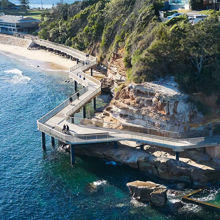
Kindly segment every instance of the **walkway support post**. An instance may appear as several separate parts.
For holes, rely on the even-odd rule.
[[[75,92],[77,92],[77,81],[74,81],[74,84]]]
[[[176,152],[176,160],[179,161],[179,152]]]
[[[55,145],[55,141],[54,137],[51,137],[51,145],[54,149]]]
[[[45,133],[43,131],[41,136],[42,140],[42,147],[43,151],[46,151],[46,144]]]
[[[86,118],[86,105],[84,105],[83,108],[83,118]]]
[[[93,100],[93,107],[95,111],[96,109],[96,96]]]
[[[140,150],[144,151],[142,150],[144,150],[144,145],[142,143],[140,146]]]
[[[92,77],[93,75],[93,68],[90,69],[91,75]]]
[[[70,146],[70,155],[71,165],[73,166],[75,163],[75,151],[74,146],[72,143]]]

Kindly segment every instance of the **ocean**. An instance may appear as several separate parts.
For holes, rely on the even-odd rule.
[[[51,7],[56,5],[56,4],[61,2],[70,4],[76,1],[74,0],[29,0],[29,4],[30,8],[42,8],[40,7],[47,8],[51,8]],[[20,1],[18,0],[11,0],[11,2],[13,2],[15,4],[20,4]]]
[[[207,211],[195,205],[188,205],[187,210],[183,213],[178,213],[167,208],[159,210],[148,205],[144,205],[137,203],[131,203],[131,198],[125,183],[136,180],[152,180],[152,178],[144,176],[136,170],[119,165],[115,166],[106,165],[104,161],[92,158],[84,157],[76,157],[76,166],[70,167],[69,155],[59,152],[50,147],[50,140],[47,136],[47,152],[43,153],[41,147],[41,134],[37,130],[36,120],[53,108],[70,95],[73,91],[73,84],[65,82],[68,77],[68,73],[48,70],[37,68],[35,63],[31,63],[17,57],[8,56],[0,53],[0,219],[3,220],[37,219],[41,220],[46,219],[74,219],[81,220],[94,219],[98,220],[107,219],[115,220],[126,219],[148,219],[152,220],[195,219],[219,219],[219,215],[213,212]],[[104,181],[104,186],[96,192],[91,192],[88,188],[88,184],[95,182]],[[98,99],[98,105],[103,107],[107,98],[101,95]]]

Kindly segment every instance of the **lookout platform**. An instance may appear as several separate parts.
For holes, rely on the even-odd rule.
[[[96,66],[97,62],[95,57],[89,56],[82,52],[77,50],[53,43],[48,41],[40,40],[34,40],[34,43],[46,48],[58,51],[62,53],[68,54],[79,61],[77,65],[70,68],[69,77],[74,80],[75,92],[71,97],[72,98],[66,100],[49,112],[37,121],[38,130],[42,132],[42,148],[46,151],[45,134],[51,136],[51,142],[53,146],[56,139],[64,143],[71,145],[71,162],[73,165],[75,161],[74,152],[74,146],[77,145],[110,142],[116,142],[124,140],[136,141],[142,145],[147,144],[170,149],[176,152],[176,159],[179,160],[179,152],[189,149],[215,146],[220,145],[220,137],[218,136],[193,138],[182,139],[158,136],[144,133],[132,132],[128,131],[97,127],[93,125],[87,125],[77,124],[76,121],[82,120],[73,115],[83,109],[83,121],[86,117],[86,104],[92,101],[94,109],[96,108],[96,97],[101,93],[101,83],[93,77],[93,68]],[[69,131],[67,132],[62,131],[63,126],[64,124],[69,126]],[[84,87],[78,91],[76,85],[80,84]],[[85,73],[85,71],[91,69],[90,74]]]

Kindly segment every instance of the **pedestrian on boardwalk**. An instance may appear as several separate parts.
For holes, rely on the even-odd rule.
[[[66,125],[64,123],[62,131],[65,131],[66,129]]]
[[[72,103],[73,100],[71,96],[69,99],[70,104],[71,103]]]
[[[66,131],[69,132],[69,127],[70,126],[66,125]]]
[[[77,93],[77,99],[78,97],[78,100],[80,95],[78,91]]]

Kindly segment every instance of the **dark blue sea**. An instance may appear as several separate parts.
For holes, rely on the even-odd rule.
[[[41,138],[40,134],[37,130],[36,120],[69,96],[73,91],[73,84],[64,82],[68,78],[68,74],[64,72],[59,72],[37,68],[35,64],[19,58],[5,55],[0,53],[0,220],[6,220],[11,219],[15,220],[24,219],[62,219],[92,219],[96,220],[109,219],[115,220],[122,219],[150,219],[154,220],[175,219],[220,219],[217,213],[206,211],[200,208],[190,205],[184,214],[179,214],[168,209],[159,210],[152,208],[148,205],[132,204],[126,184],[127,182],[139,179],[142,180],[150,180],[150,178],[144,176],[137,171],[123,166],[112,166],[106,165],[104,161],[85,157],[77,157],[75,166],[71,167],[69,163],[69,155],[64,154],[50,148],[50,139],[47,137],[47,152],[43,153],[41,149]],[[102,181],[106,181],[102,190],[95,192],[88,192],[88,184],[97,181]],[[98,102],[100,106],[104,105],[107,98],[101,95]]]

